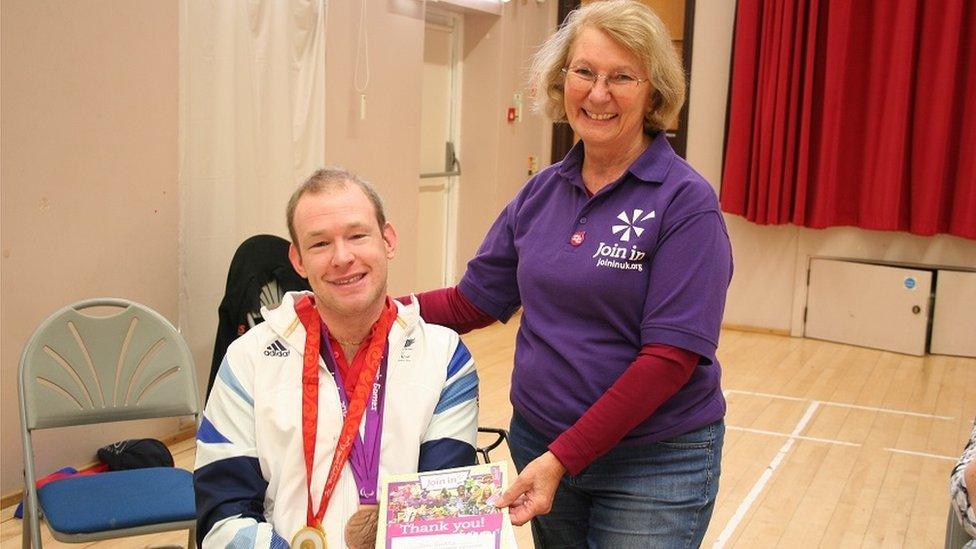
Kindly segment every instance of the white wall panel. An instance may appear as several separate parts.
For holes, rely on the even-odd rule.
[[[936,294],[933,316],[931,347],[931,353],[976,357],[976,272],[939,270],[937,275]]]
[[[806,337],[840,342],[922,356],[925,352],[929,301],[933,278],[931,271],[819,258],[812,258],[810,265],[810,274],[805,332]]]

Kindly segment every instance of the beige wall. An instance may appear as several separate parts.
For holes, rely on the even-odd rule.
[[[791,226],[759,226],[736,216],[726,215],[734,252],[735,272],[728,296],[724,320],[726,324],[769,329],[802,335],[802,317],[806,299],[806,273],[810,256],[827,256],[939,265],[976,266],[976,242],[952,236],[922,237],[900,232],[871,231],[848,227],[816,230]],[[734,19],[734,2],[698,1],[696,7],[693,67],[691,82],[688,159],[717,189],[721,178],[728,82],[728,69]]]
[[[384,199],[388,216],[399,233],[399,249],[389,272],[392,294],[421,290],[415,285],[416,275],[420,158],[420,123],[424,29],[423,4],[410,0],[370,3],[368,21],[370,70],[366,120],[359,119],[358,96],[353,84],[359,11],[359,3],[333,2],[330,6],[326,45],[326,162],[340,164],[374,182]],[[536,155],[542,166],[547,162],[551,129],[543,117],[530,112],[525,83],[525,59],[555,26],[555,3],[511,2],[503,6],[501,16],[462,10],[464,39],[462,65],[461,134],[458,152],[462,167],[459,187],[458,274],[462,272],[498,212],[516,193],[526,179],[527,155]],[[515,90],[526,96],[522,123],[507,124],[505,114]],[[441,2],[439,9],[453,9]]]
[[[461,140],[459,151],[462,168],[460,187],[457,269],[458,277],[463,274],[466,262],[472,258],[491,224],[501,210],[515,195],[527,180],[528,155],[535,155],[541,168],[549,164],[551,137],[551,123],[531,108],[526,71],[529,57],[556,27],[556,2],[509,2],[502,7],[501,17],[467,13],[464,22]],[[517,90],[523,94],[522,122],[508,123],[505,116]]]
[[[64,1],[4,0],[2,7],[2,146],[2,222],[2,288],[0,292],[0,427],[0,493],[6,494],[21,488],[22,452],[19,431],[16,379],[19,354],[28,336],[46,315],[68,303],[83,298],[109,295],[129,298],[151,306],[175,323],[177,316],[177,4],[172,2]],[[35,440],[40,475],[66,465],[82,465],[92,461],[98,446],[132,436],[163,436],[176,430],[175,420],[148,425],[123,424],[111,429],[79,428],[42,433]]]
[[[368,4],[367,28],[369,43],[369,79],[365,120],[359,119],[359,96],[354,87],[356,48],[361,2],[330,2],[326,34],[325,151],[326,163],[341,165],[375,184],[386,205],[387,216],[399,233],[398,251],[390,269],[391,290],[394,294],[411,291],[415,280],[417,215],[419,197],[417,179],[420,172],[420,108],[424,27],[424,4],[410,0],[373,1]]]

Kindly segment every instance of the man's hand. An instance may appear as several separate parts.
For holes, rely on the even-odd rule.
[[[528,464],[510,487],[501,496],[495,503],[496,507],[509,507],[512,525],[520,526],[526,523],[535,516],[548,513],[551,509],[555,492],[566,469],[552,453],[548,451]]]

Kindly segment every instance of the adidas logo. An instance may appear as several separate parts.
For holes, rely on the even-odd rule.
[[[415,342],[415,338],[409,338],[405,340],[399,356],[398,362],[404,362],[409,361],[416,347],[414,346]]]
[[[281,340],[276,340],[264,350],[264,356],[285,357],[290,356],[290,351],[279,341]]]

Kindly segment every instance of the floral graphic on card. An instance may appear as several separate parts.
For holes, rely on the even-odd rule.
[[[507,508],[497,509],[494,503],[506,487],[507,465],[502,462],[462,468],[395,476],[385,479],[380,488],[380,520],[376,548],[399,549],[429,548],[476,549],[496,549],[516,547]]]

